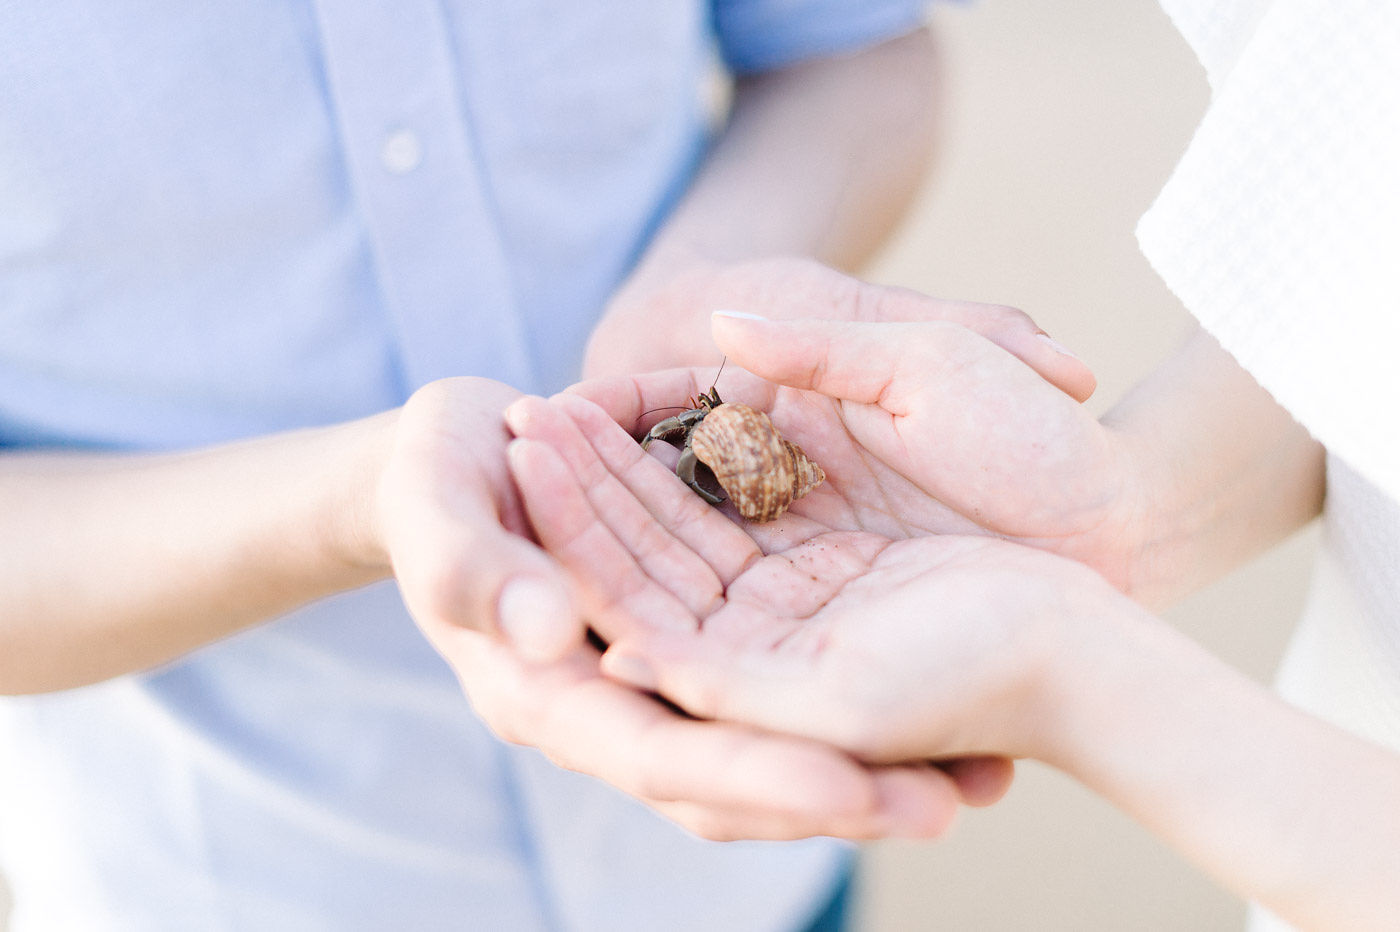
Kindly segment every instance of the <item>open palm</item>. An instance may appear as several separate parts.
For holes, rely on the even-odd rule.
[[[695,716],[746,724],[830,743],[870,763],[988,755],[1045,757],[1052,750],[1058,682],[1045,672],[1069,624],[1066,592],[1080,599],[1127,600],[1084,566],[1028,547],[985,537],[938,536],[894,541],[836,532],[754,563],[730,585],[724,605],[693,630],[639,625],[614,644],[602,665],[605,671],[636,686],[654,690]]]

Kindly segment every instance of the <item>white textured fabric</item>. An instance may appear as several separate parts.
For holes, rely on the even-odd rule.
[[[1400,3],[1388,0],[1163,0],[1164,7],[1203,61],[1214,94],[1211,105],[1184,158],[1137,231],[1144,253],[1190,311],[1329,451],[1324,537],[1308,603],[1280,673],[1279,690],[1289,701],[1375,742],[1400,750],[1400,370],[1393,358],[1400,341]],[[1254,930],[1287,928],[1258,909],[1250,917]]]
[[[1164,6],[1198,48],[1214,87],[1214,100],[1189,149],[1138,232],[1144,252],[1182,301],[1240,362],[1331,451],[1393,497],[1400,496],[1400,388],[1393,356],[1400,339],[1400,56],[1400,5],[1390,0],[1292,0],[1224,2],[1166,0]]]

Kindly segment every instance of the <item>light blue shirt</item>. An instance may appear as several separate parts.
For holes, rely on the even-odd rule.
[[[396,405],[426,380],[457,374],[486,375],[534,392],[556,389],[575,379],[583,343],[604,302],[688,179],[705,139],[700,90],[715,41],[731,69],[753,72],[878,41],[916,26],[924,0],[620,0],[593,4],[569,0],[294,0],[212,4],[50,0],[0,5],[0,446],[165,450],[353,418]],[[16,893],[15,929],[782,929],[800,926],[819,905],[845,856],[835,845],[713,845],[695,840],[594,780],[557,770],[533,751],[503,746],[472,715],[450,673],[417,633],[391,585],[331,598],[160,670],[69,692],[0,702],[0,862]]]

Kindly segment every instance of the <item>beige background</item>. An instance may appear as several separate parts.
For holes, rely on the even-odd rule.
[[[871,275],[938,295],[1018,305],[1086,360],[1101,378],[1093,409],[1102,410],[1175,345],[1189,319],[1137,254],[1133,225],[1167,176],[1205,105],[1207,91],[1195,60],[1152,0],[985,0],[973,5],[940,5],[934,14],[947,63],[948,133],[940,168],[902,234]],[[881,932],[911,929],[1233,929],[1241,923],[1242,907],[1133,824],[1062,777],[1034,765],[1021,765],[1016,788],[999,808],[965,814],[951,838],[936,844],[883,843],[869,847],[860,913],[863,927]],[[1172,619],[1226,658],[1263,680],[1270,676],[1305,583],[1313,535],[1309,532],[1172,612]]]

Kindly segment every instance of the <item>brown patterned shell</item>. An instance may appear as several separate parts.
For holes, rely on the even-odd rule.
[[[782,438],[766,414],[743,404],[725,403],[714,408],[691,432],[688,443],[698,459],[710,469],[743,518],[758,522],[772,521],[786,511],[789,505],[825,480],[824,471],[796,445]]]

